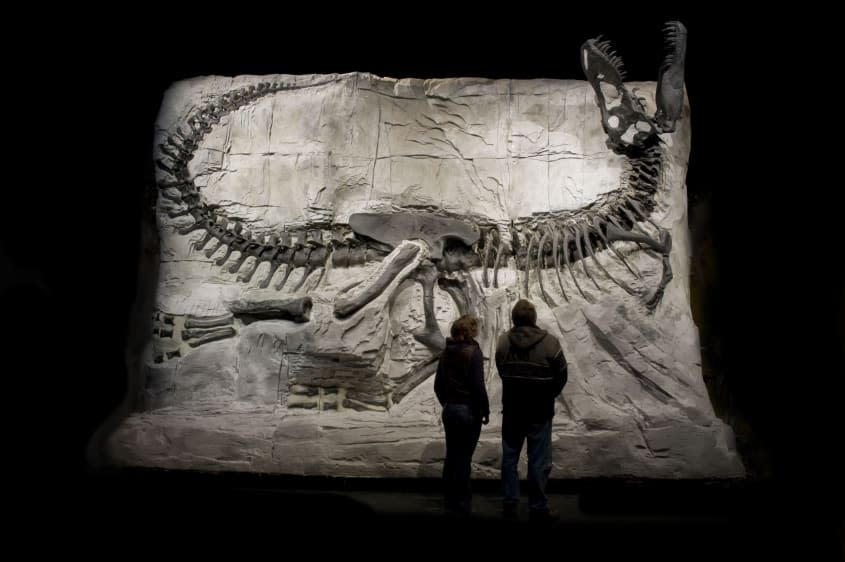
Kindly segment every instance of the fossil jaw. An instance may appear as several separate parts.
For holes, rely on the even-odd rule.
[[[619,154],[636,155],[657,142],[657,134],[672,132],[683,107],[683,82],[687,32],[685,26],[679,22],[668,22],[665,29],[667,53],[660,68],[656,98],[657,112],[653,118],[648,116],[641,100],[624,85],[625,73],[621,59],[612,48],[610,42],[600,37],[588,40],[581,46],[581,60],[582,68],[595,93],[602,117],[602,126],[608,137],[607,146]]]

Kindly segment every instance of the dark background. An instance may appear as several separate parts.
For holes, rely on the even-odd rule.
[[[678,17],[690,30],[685,81],[692,110],[692,155],[687,179],[693,244],[692,271],[693,309],[701,334],[705,378],[718,414],[735,427],[741,451],[753,478],[770,483],[778,503],[801,515],[828,518],[840,513],[843,346],[842,213],[837,130],[834,124],[841,91],[829,66],[817,71],[825,45],[804,38],[805,16],[789,12],[754,17],[646,9],[555,15],[559,11],[533,6],[489,7],[457,16],[447,6],[409,5],[398,11],[370,8],[389,18],[386,22],[368,12],[314,7],[308,13],[283,7],[238,18],[232,12],[196,14],[130,12],[120,14],[121,25],[98,23],[94,13],[84,24],[56,19],[50,31],[7,45],[10,105],[3,203],[5,239],[0,249],[2,307],[7,316],[4,328],[7,438],[21,486],[46,503],[91,483],[83,454],[90,435],[123,400],[126,390],[125,352],[141,254],[141,221],[150,203],[152,132],[162,94],[173,81],[201,75],[362,72],[394,77],[583,78],[577,51],[584,40],[602,34],[613,41],[628,70],[628,80],[655,80],[662,57],[662,22]],[[817,24],[825,15],[811,14]]]

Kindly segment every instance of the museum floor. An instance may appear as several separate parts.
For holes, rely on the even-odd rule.
[[[561,514],[554,524],[531,522],[524,502],[516,521],[502,518],[497,482],[476,481],[472,517],[460,518],[443,514],[437,480],[382,481],[358,479],[318,479],[252,475],[187,473],[167,471],[118,471],[89,473],[54,514],[66,513],[69,524],[81,525],[92,542],[117,538],[134,548],[158,550],[165,540],[190,548],[295,548],[304,547],[317,553],[354,550],[368,557],[399,551],[413,554],[467,551],[495,555],[514,549],[525,552],[544,543],[561,550],[563,558],[576,551],[646,555],[648,559],[680,560],[706,558],[759,560],[761,555],[801,554],[801,560],[838,559],[842,554],[842,523],[828,511],[816,510],[812,498],[801,497],[800,491],[771,482],[687,482],[609,481],[550,482],[550,506]]]

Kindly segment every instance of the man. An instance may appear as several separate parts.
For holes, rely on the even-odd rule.
[[[533,304],[526,300],[518,300],[512,311],[513,329],[499,337],[496,353],[496,363],[503,385],[502,464],[501,473],[504,491],[503,509],[505,517],[515,517],[520,493],[517,466],[523,443],[527,438],[529,514],[533,520],[555,520],[559,514],[550,511],[545,490],[552,464],[551,451],[551,431],[555,400],[567,382],[567,363],[560,344],[554,336],[536,326],[537,313]]]

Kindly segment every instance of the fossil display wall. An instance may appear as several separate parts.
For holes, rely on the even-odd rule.
[[[344,476],[439,477],[446,448],[432,378],[449,324],[462,313],[477,314],[492,412],[473,460],[476,477],[498,478],[501,388],[493,359],[496,336],[510,327],[510,309],[520,297],[535,302],[539,324],[560,339],[569,363],[569,381],[558,401],[553,430],[553,477],[633,476],[667,478],[742,476],[730,429],[714,415],[701,374],[698,334],[690,312],[685,177],[690,147],[689,109],[681,93],[673,109],[659,83],[612,83],[589,57],[608,54],[598,42],[582,50],[588,81],[451,79],[439,80],[394,79],[359,73],[338,75],[207,77],[176,83],[167,92],[158,118],[156,143],[160,260],[152,326],[140,367],[140,409],[123,420],[104,442],[110,461],[118,465]],[[640,119],[636,113],[658,114],[654,120]]]

